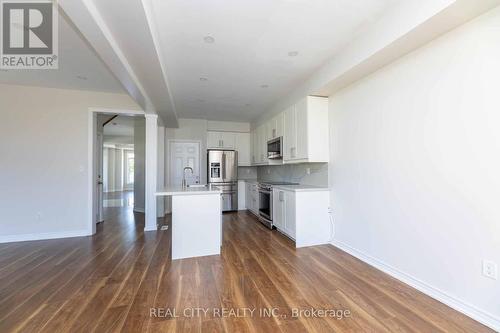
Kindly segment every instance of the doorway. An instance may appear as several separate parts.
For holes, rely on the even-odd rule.
[[[135,117],[114,115],[103,123],[103,154],[102,161],[102,181],[103,201],[102,208],[119,207],[134,207],[135,159],[135,129],[138,125],[139,119]],[[108,118],[108,115],[98,115],[98,122],[101,117]]]
[[[92,166],[94,170],[92,178],[92,219],[93,233],[95,233],[97,224],[103,224],[107,221],[123,222],[116,216],[122,216],[127,223],[135,222],[139,220],[144,224],[145,180],[145,170],[138,170],[137,164],[145,166],[145,120],[144,113],[139,111],[113,112],[107,110],[103,112],[92,112],[90,127],[93,138],[93,147],[91,155]],[[137,206],[137,200],[144,202],[142,207]],[[137,213],[142,215],[137,219]]]

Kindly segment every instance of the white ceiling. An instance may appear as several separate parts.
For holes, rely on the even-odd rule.
[[[134,134],[134,126],[136,117],[122,116],[118,116],[110,122],[104,126],[104,136],[124,136],[133,138]]]
[[[152,0],[154,19],[159,37],[159,45],[177,112],[180,118],[205,118],[210,120],[247,121],[254,120],[336,54],[356,36],[365,31],[383,14],[384,9],[399,0],[263,0],[241,1],[219,0],[210,1],[202,0],[183,1],[174,0]],[[206,35],[215,38],[215,43],[203,42]],[[287,54],[296,50],[299,54],[293,58]],[[201,82],[200,77],[209,79]]]
[[[61,11],[59,17],[59,70],[16,70],[0,71],[0,83],[72,89],[108,92],[125,93],[121,85],[104,65],[92,49],[87,43],[77,30],[69,21]]]

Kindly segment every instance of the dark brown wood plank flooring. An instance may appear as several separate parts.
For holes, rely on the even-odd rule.
[[[482,325],[360,261],[332,246],[319,246],[295,250],[292,242],[277,232],[265,229],[251,214],[244,212],[224,214],[223,255],[172,261],[170,257],[171,230],[143,233],[143,214],[133,214],[131,207],[106,208],[106,222],[99,226],[97,234],[92,237],[0,244],[0,332],[274,332],[493,332]],[[349,310],[351,316],[341,319],[330,317],[292,316],[293,309],[307,310],[311,308]],[[150,316],[151,308],[175,311],[177,316]],[[277,316],[259,316],[261,309],[277,308]],[[207,308],[207,315],[184,316]],[[239,311],[222,313],[222,309]],[[122,194],[113,194],[118,199]]]

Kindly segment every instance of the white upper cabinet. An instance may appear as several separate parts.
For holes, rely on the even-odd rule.
[[[261,125],[253,130],[251,135],[252,139],[252,165],[266,165],[270,162],[267,157],[267,144],[270,139],[269,134],[269,122]]]
[[[207,146],[209,149],[216,148],[221,148],[220,145],[221,147],[220,133],[218,132],[208,132],[207,135]]]
[[[252,165],[251,148],[251,137],[250,133],[227,132],[211,131],[207,131],[207,149],[221,149],[236,150],[238,153],[238,166],[248,166]]]
[[[261,164],[267,164],[268,161],[267,156],[267,134],[266,136],[267,125],[265,124],[260,126],[257,130],[259,141],[258,143],[259,147],[258,152],[259,150],[258,163]]]
[[[251,164],[254,165],[305,163],[318,162],[329,162],[329,133],[328,110],[328,98],[312,96],[307,96],[252,131],[252,141]],[[267,142],[278,137],[282,137],[282,152],[283,160],[268,160],[267,155]]]
[[[224,149],[233,149],[235,148],[236,134],[238,133],[226,132],[221,132],[221,136],[222,146]]]
[[[284,161],[289,161],[293,160],[296,156],[296,127],[295,122],[296,120],[295,105],[292,105],[284,111],[284,129],[283,144],[283,151],[282,153]]]
[[[284,124],[283,149],[284,163],[324,162],[329,162],[329,147],[328,98],[311,96],[308,96],[284,111]]]
[[[267,136],[268,140],[271,140],[283,136],[284,123],[284,115],[285,114],[281,113],[280,114],[276,116],[267,123]]]
[[[300,160],[304,159],[308,159],[309,155],[308,154],[309,132],[313,132],[315,129],[308,130],[308,114],[313,111],[308,111],[308,99],[301,99],[295,106],[295,133],[296,137],[294,145],[295,149],[294,152],[295,154],[294,159]]]
[[[221,132],[209,131],[207,134],[207,143],[208,149],[235,149],[236,133],[230,132]]]
[[[284,134],[284,112],[281,113],[275,117],[276,123],[276,137],[282,137]]]
[[[255,165],[257,163],[258,149],[258,139],[256,130],[255,129],[251,131],[251,161],[252,165]]]
[[[235,150],[238,151],[238,166],[250,166],[251,164],[251,137],[250,133],[235,133]]]

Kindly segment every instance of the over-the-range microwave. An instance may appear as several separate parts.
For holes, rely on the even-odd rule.
[[[267,146],[267,155],[268,159],[282,159],[282,137],[279,137],[268,141]]]

